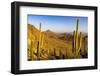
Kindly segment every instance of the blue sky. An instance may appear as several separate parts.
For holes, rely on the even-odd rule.
[[[45,31],[49,29],[50,30],[54,32],[60,32],[58,33],[67,32],[73,32],[76,28],[76,22],[78,18],[79,20],[79,31],[84,32],[86,32],[87,34],[88,30],[88,17],[84,17],[72,16],[57,16],[43,15],[28,15],[27,20],[28,18],[28,24],[32,24],[33,25],[38,29],[39,28],[39,24],[42,23],[42,31]]]

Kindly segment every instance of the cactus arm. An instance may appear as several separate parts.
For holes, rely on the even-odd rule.
[[[76,40],[75,38],[76,34],[74,30],[73,34],[73,38],[72,47],[72,51],[75,52],[75,48]]]
[[[76,48],[76,32],[74,30],[74,49],[77,49]],[[75,50],[75,51],[76,51],[77,50]]]
[[[79,47],[78,52],[79,53],[82,47],[82,33],[80,31],[80,38],[78,39],[80,39],[79,43]]]

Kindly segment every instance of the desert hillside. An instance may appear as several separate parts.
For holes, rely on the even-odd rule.
[[[47,60],[62,59],[66,59],[81,58],[86,58],[87,56],[87,35],[83,35],[85,36],[82,35],[82,46],[83,45],[80,52],[78,53],[80,54],[76,54],[74,51],[73,53],[73,38],[74,40],[73,36],[74,38],[73,34],[67,33],[56,33],[49,30],[45,31],[42,31],[42,32],[38,29],[34,27],[36,26],[29,24],[28,25],[28,59],[29,61],[34,60]]]

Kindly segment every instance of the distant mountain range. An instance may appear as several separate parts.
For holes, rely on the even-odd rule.
[[[63,40],[66,42],[74,40],[73,39],[73,32],[62,33],[52,32],[52,31],[48,29],[47,31],[44,31],[49,37],[56,38]],[[82,38],[87,37],[87,33],[82,32],[82,37],[84,37]]]

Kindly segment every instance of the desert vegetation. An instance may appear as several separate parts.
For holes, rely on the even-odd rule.
[[[88,43],[88,37],[87,33],[80,32],[78,31],[79,27],[78,29],[79,24],[79,20],[77,18],[76,26],[76,30],[73,31],[73,33],[57,33],[53,32],[49,29],[46,31],[41,31],[42,25],[42,24],[41,22],[38,29],[34,26],[36,25],[28,24],[28,26],[27,26],[28,28],[28,61],[37,60],[48,60],[63,59],[72,59],[87,58],[88,56],[88,45],[87,47]]]

